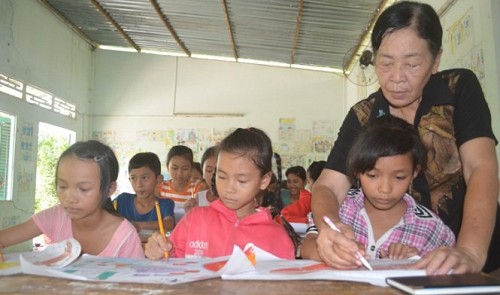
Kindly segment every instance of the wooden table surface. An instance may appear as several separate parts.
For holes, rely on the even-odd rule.
[[[200,294],[263,295],[313,294],[318,295],[328,294],[357,295],[399,295],[404,294],[392,288],[377,287],[367,284],[336,281],[227,281],[219,279],[214,279],[183,284],[173,285],[151,284],[123,283],[93,282],[79,281],[28,275],[0,276],[0,293],[19,294],[91,294],[95,295],[102,294],[148,294],[152,295],[159,294],[185,295]]]

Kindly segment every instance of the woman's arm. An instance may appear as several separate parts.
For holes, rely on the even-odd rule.
[[[443,247],[431,252],[418,263],[415,267],[425,267],[428,274],[447,274],[451,269],[455,273],[463,273],[480,272],[485,263],[487,254],[493,231],[499,193],[499,186],[497,161],[494,141],[490,138],[482,137],[469,140],[460,146],[459,151],[463,167],[463,171],[466,184],[466,192],[464,200],[464,209],[461,229],[457,239],[456,248]]]

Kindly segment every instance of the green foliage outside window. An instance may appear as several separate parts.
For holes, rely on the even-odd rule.
[[[37,168],[36,190],[35,203],[35,212],[38,212],[42,210],[54,206],[59,202],[56,194],[55,181],[55,172],[58,159],[64,150],[69,147],[68,139],[65,137],[47,135],[39,139],[38,147]]]

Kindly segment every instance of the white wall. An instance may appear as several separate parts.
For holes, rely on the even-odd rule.
[[[195,129],[201,132],[223,133],[231,128],[254,126],[265,130],[273,141],[276,150],[281,153],[286,167],[295,164],[306,165],[307,159],[326,159],[327,153],[315,153],[312,147],[307,152],[302,149],[299,153],[293,146],[285,152],[279,147],[283,141],[279,134],[280,118],[295,118],[296,130],[309,132],[311,140],[315,122],[323,120],[331,121],[331,133],[328,138],[332,141],[345,114],[344,79],[329,73],[325,73],[286,68],[278,68],[266,66],[138,54],[97,50],[93,107],[94,116],[92,129],[99,139],[109,143],[118,155],[122,169],[119,184],[127,186],[126,168],[128,160],[136,152],[148,150],[158,154],[163,163],[169,148],[176,143],[175,132],[183,132],[187,129]],[[210,113],[243,114],[242,117],[198,117],[175,116],[179,113]],[[214,136],[212,142],[192,148],[198,161],[205,147],[216,142],[219,137]],[[160,141],[143,136],[146,130],[153,130],[160,134]]]
[[[15,79],[46,90],[71,103],[75,104],[79,112],[76,119],[70,119],[58,114],[29,104],[0,92],[0,110],[16,116],[17,121],[14,169],[13,201],[0,201],[0,229],[29,219],[34,211],[37,142],[39,122],[45,122],[63,127],[77,132],[77,140],[89,136],[88,115],[90,107],[90,79],[92,64],[92,54],[89,46],[49,11],[37,1],[29,0],[0,0],[0,73]],[[29,142],[33,143],[31,150],[21,149],[21,142]],[[12,249],[27,249],[29,242]],[[30,135],[22,132],[27,129],[34,132]]]

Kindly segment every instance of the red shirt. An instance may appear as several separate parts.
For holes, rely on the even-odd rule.
[[[238,219],[235,211],[228,208],[219,199],[213,202],[207,207],[196,207],[190,210],[180,221],[176,226],[169,238],[172,242],[174,246],[171,256],[180,258],[187,257],[217,257],[230,255],[233,250],[233,246],[236,245],[243,249],[247,243],[251,243],[260,248],[280,258],[289,259],[295,259],[295,254],[294,245],[283,226],[274,222],[268,209],[264,208],[258,208],[256,213],[250,215],[242,219]]]
[[[281,213],[285,219],[289,222],[302,223],[308,223],[307,215],[311,210],[311,199],[312,197],[311,192],[305,189],[301,189],[299,196],[299,199],[295,202],[290,204],[282,209]]]

